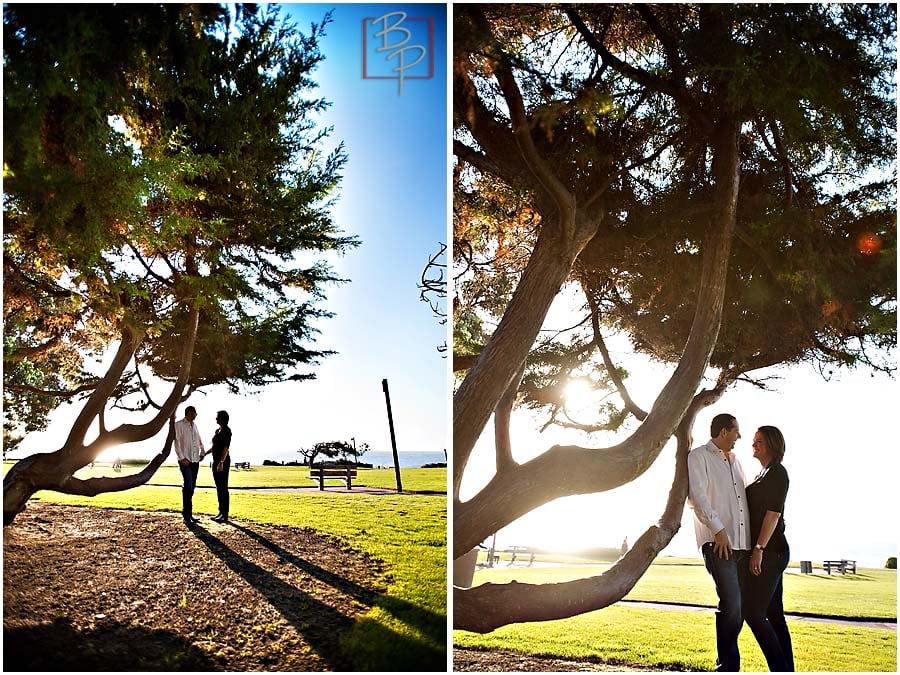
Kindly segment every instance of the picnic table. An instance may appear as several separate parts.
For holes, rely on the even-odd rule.
[[[848,570],[855,574],[856,574],[856,560],[840,559],[842,560],[825,560],[823,563],[823,567],[830,576],[833,569],[839,571],[843,576]]]
[[[530,566],[534,563],[535,553],[530,548],[519,546],[511,546],[506,551],[512,553],[511,559],[507,566],[512,566],[515,561],[516,561],[517,555],[522,554],[522,555],[529,554],[530,558],[527,565]]]

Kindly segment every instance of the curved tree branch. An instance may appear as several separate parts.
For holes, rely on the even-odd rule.
[[[593,343],[600,352],[608,374],[624,403],[626,408],[633,416],[642,421],[647,417],[647,413],[633,401],[611,358],[602,336],[599,323],[599,309],[595,299],[588,289],[584,287],[584,292],[587,299],[591,314],[591,321],[593,332]]]
[[[148,464],[141,472],[129,476],[113,477],[99,477],[87,479],[80,479],[70,476],[57,490],[62,493],[85,496],[94,496],[105,493],[127,490],[145,484],[155,473],[170,453],[174,438],[174,429],[175,415],[169,419],[169,431],[162,450]]]
[[[690,430],[698,412],[718,400],[730,384],[721,380],[713,389],[701,391],[692,400],[676,432],[677,446],[674,476],[664,512],[658,523],[645,531],[626,554],[601,575],[555,584],[528,584],[513,582],[502,584],[489,583],[467,589],[453,587],[454,628],[485,633],[511,623],[560,619],[607,607],[622,599],[635,585],[659,553],[667,546],[679,529],[688,490],[687,455],[692,444]]]
[[[41,389],[28,385],[10,384],[3,387],[10,391],[35,394],[41,396],[61,398],[69,398],[93,389],[97,386],[97,381],[79,386],[70,390],[47,390]]]
[[[678,82],[658,76],[624,62],[609,51],[603,43],[586,25],[576,10],[571,7],[566,7],[565,12],[587,45],[600,55],[603,62],[621,74],[650,89],[668,95],[686,109],[690,111],[697,121],[709,130],[712,125],[707,115],[703,113],[695,101],[684,87],[682,82]]]
[[[3,358],[3,363],[18,363],[43,354],[51,350],[61,342],[61,336],[56,335],[39,345],[29,347],[15,348],[11,350],[4,349]]]
[[[691,330],[680,362],[641,426],[627,439],[614,447],[603,449],[555,446],[529,462],[513,467],[500,481],[496,474],[485,488],[470,500],[459,505],[454,512],[454,559],[463,555],[491,534],[540,505],[558,497],[610,490],[633,480],[649,468],[683,417],[703,376],[717,339],[721,321],[730,252],[735,225],[739,178],[739,120],[733,119],[718,130],[714,147],[714,170],[716,178],[715,216],[708,229],[704,240],[703,263],[696,308]],[[483,366],[494,336],[454,399],[454,459],[461,458],[453,470],[462,471],[472,448],[458,448],[459,440],[473,445],[477,436],[463,423],[469,408],[458,408],[457,403],[474,372]],[[503,382],[505,391],[514,371]],[[578,472],[571,472],[572,465],[580,467]],[[494,395],[498,401],[502,390]]]

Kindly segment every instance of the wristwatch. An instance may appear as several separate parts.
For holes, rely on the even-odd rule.
[[[761,550],[759,551],[764,551],[764,547],[761,545],[757,543],[756,545],[755,543],[754,549]]]

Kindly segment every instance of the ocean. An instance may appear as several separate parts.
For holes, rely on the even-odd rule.
[[[446,459],[444,453],[440,451],[400,451],[398,454],[400,468],[415,468],[420,467],[426,464],[441,463],[446,463]],[[394,467],[393,453],[389,451],[369,451],[360,458],[359,462],[371,464],[375,467]]]

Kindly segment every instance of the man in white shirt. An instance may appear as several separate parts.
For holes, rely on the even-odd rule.
[[[196,484],[199,471],[199,464],[205,453],[200,433],[195,424],[196,412],[194,406],[186,406],[184,413],[184,418],[175,422],[175,436],[173,444],[183,478],[183,517],[186,525],[192,526],[200,521],[192,517],[192,499]]]
[[[697,545],[701,549],[706,567],[715,583],[719,601],[716,618],[717,654],[716,671],[738,672],[740,668],[738,637],[743,624],[741,596],[747,577],[751,534],[748,508],[745,491],[746,480],[738,459],[732,451],[740,435],[738,422],[732,414],[721,414],[714,417],[711,426],[711,440],[704,445],[692,449],[688,455],[689,489],[689,502],[693,510]]]

